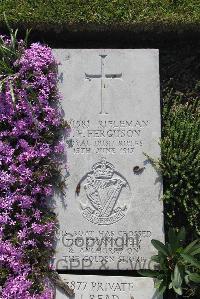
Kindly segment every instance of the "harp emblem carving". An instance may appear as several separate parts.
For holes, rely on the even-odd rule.
[[[125,178],[122,177],[119,173],[115,171],[114,165],[110,163],[103,159],[101,161],[94,164],[92,168],[91,172],[87,173],[83,182],[83,186],[84,190],[87,200],[85,206],[83,203],[81,206],[82,213],[85,218],[89,221],[96,224],[103,225],[108,225],[114,223],[118,221],[124,217],[126,213],[127,207],[126,203],[120,201],[120,196],[123,189],[129,189],[129,185]]]

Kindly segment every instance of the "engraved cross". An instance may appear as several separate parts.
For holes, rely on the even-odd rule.
[[[122,73],[113,74],[115,73],[106,74],[105,71],[104,67],[105,63],[105,58],[108,56],[106,55],[99,55],[101,58],[101,73],[99,74],[91,74],[85,73],[85,79],[91,80],[96,78],[99,79],[100,77],[101,81],[101,99],[100,110],[99,114],[108,114],[105,110],[104,96],[105,82],[106,79],[118,79],[122,78]]]

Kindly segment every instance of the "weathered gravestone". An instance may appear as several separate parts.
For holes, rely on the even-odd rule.
[[[70,288],[74,290],[75,294],[75,299],[157,299],[159,298],[156,294],[154,287],[153,279],[146,278],[132,277],[123,277],[119,276],[111,277],[103,276],[81,275],[61,275],[63,280]],[[67,297],[61,290],[57,290],[56,299],[66,299]]]
[[[109,49],[60,49],[54,51],[55,55],[60,63],[59,69],[60,79],[59,89],[63,97],[62,105],[64,112],[64,116],[71,128],[70,136],[66,142],[69,174],[67,181],[66,196],[62,199],[56,197],[56,211],[58,215],[59,229],[57,237],[55,265],[57,269],[91,269],[108,270],[112,269],[131,270],[151,267],[150,258],[155,252],[151,243],[151,239],[163,240],[163,218],[161,197],[162,193],[162,180],[148,159],[145,153],[156,160],[160,155],[159,141],[161,128],[160,119],[159,68],[158,50],[146,49],[131,50]]]

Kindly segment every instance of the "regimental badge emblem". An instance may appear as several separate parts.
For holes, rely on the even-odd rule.
[[[81,187],[80,202],[80,206],[83,217],[89,221],[95,224],[102,225],[109,225],[119,221],[126,215],[129,206],[130,194],[130,189],[129,185],[127,181],[120,173],[116,171],[114,165],[110,163],[103,158],[100,162],[95,163],[92,167],[91,171],[86,174],[83,178],[79,184]]]

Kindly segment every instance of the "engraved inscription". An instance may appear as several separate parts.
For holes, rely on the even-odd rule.
[[[141,150],[144,145],[144,134],[148,134],[145,132],[150,129],[151,123],[149,120],[121,120],[117,121],[109,120],[104,121],[100,119],[95,121],[80,119],[82,120],[69,119],[68,122],[71,127],[71,147],[73,147],[73,153],[77,155],[91,154],[91,153],[103,155],[103,156],[108,155],[118,154],[123,155],[133,155],[136,151]]]
[[[95,224],[102,225],[108,225],[117,222],[124,217],[128,208],[126,202],[120,201],[120,196],[123,188],[128,189],[126,190],[129,194],[130,190],[129,185],[126,179],[122,177],[119,173],[115,171],[114,166],[103,158],[102,161],[98,162],[92,166],[92,171],[87,174],[82,181],[83,187],[85,191],[86,197],[86,202],[81,201],[81,207],[82,215],[89,221]]]
[[[57,260],[57,267],[62,266],[67,269],[87,269],[92,267],[93,263],[96,263],[99,269],[105,269],[109,271],[111,263],[116,262],[118,270],[127,269],[150,268],[152,267],[151,262],[149,263],[148,259],[140,253],[142,247],[144,247],[149,243],[152,236],[152,231],[128,231],[124,230],[118,231],[108,230],[106,226],[105,229],[99,229],[97,232],[93,229],[86,231],[84,229],[80,230],[57,230],[57,237],[63,245],[65,249],[65,254],[64,252],[61,260]]]
[[[106,74],[104,68],[105,62],[104,62],[107,55],[99,55],[101,58],[101,73],[99,74],[91,74],[85,73],[85,79],[89,80],[90,81],[93,79],[101,79],[101,97],[100,110],[99,114],[108,114],[108,112],[106,112],[104,100],[104,90],[106,86],[105,79],[121,79],[122,77],[122,73],[116,73]]]
[[[62,280],[66,283],[69,288],[74,290],[75,296],[76,299],[141,299],[152,298],[157,299],[162,297],[156,296],[154,286],[153,279],[146,278],[118,276],[98,276],[83,274],[85,275],[61,274]],[[58,299],[63,299],[67,296],[62,296]]]
[[[135,286],[133,282],[124,282],[126,281],[120,282],[102,282],[94,280],[90,281],[81,281],[79,278],[79,281],[74,280],[70,280],[64,279],[65,283],[72,289],[76,292],[77,296],[79,295],[78,299],[120,299],[125,298],[123,297],[134,299],[134,297],[133,296],[129,297],[129,294],[135,291]]]

